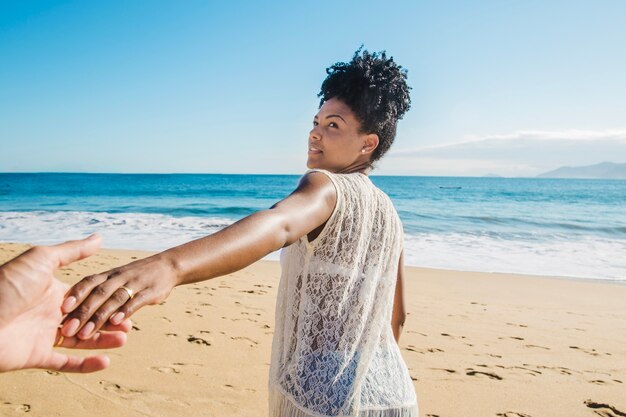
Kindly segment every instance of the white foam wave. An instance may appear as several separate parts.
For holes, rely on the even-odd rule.
[[[407,264],[425,267],[469,271],[518,273],[522,274],[617,280],[626,280],[626,261],[623,256],[626,251],[626,240],[591,237],[570,239],[565,236],[556,236],[540,241],[500,239],[492,236],[472,235],[455,233],[439,234],[405,235],[405,258]]]
[[[33,212],[0,212],[0,240],[38,244],[49,244],[88,235],[97,232],[103,236],[103,247],[154,251],[159,251],[217,232],[233,222],[222,218],[184,217],[175,217],[158,214],[89,212],[56,212],[37,211]]]
[[[504,240],[494,236],[453,233],[405,234],[405,261],[407,265],[456,270],[488,272],[500,272],[618,280],[626,280],[626,261],[623,255],[626,251],[626,240],[590,237],[573,240],[564,236],[542,241],[518,240]],[[97,231],[104,237],[103,247],[155,251],[163,250],[216,232],[234,222],[223,218],[177,217],[158,214],[82,212],[58,212],[36,211],[32,212],[0,212],[0,241],[19,242],[35,244],[51,244],[84,236]],[[279,260],[279,251],[265,257],[265,259]]]

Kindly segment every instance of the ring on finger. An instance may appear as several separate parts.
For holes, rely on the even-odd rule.
[[[56,347],[60,347],[64,341],[64,336],[62,335],[61,334],[58,340],[53,346]]]
[[[120,289],[124,290],[128,295],[129,296],[129,300],[133,298],[134,296],[134,291],[131,289],[125,286],[121,286]]]

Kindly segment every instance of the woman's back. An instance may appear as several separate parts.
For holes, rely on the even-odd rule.
[[[291,417],[336,416],[401,417],[418,415],[414,388],[391,329],[391,318],[398,263],[403,243],[402,224],[388,196],[372,184],[368,176],[360,173],[338,174],[318,169],[331,179],[337,192],[337,201],[333,212],[323,229],[311,243],[306,236],[281,251],[282,274],[278,294],[270,376],[270,416]]]

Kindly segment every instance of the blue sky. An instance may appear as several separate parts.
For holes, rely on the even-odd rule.
[[[328,65],[349,59],[362,42],[369,51],[384,50],[406,69],[412,90],[412,108],[400,122],[396,141],[376,172],[382,175],[533,175],[564,165],[585,165],[608,160],[626,163],[626,1],[525,0],[513,1],[320,1],[316,2],[200,1],[24,1],[0,1],[0,171],[279,173],[301,174],[305,168],[307,136],[318,104],[317,93]]]

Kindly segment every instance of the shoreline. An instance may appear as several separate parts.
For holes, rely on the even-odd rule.
[[[476,417],[499,415],[541,417],[596,417],[598,411],[617,416],[609,407],[626,414],[626,367],[626,306],[626,286],[555,277],[473,272],[459,272],[406,266],[404,283],[407,318],[398,344],[416,391],[421,417],[430,415]],[[113,362],[108,370],[84,375],[28,370],[0,375],[0,416],[20,417],[27,408],[30,416],[109,417],[177,416],[181,413],[202,416],[229,415],[256,417],[267,415],[267,386],[280,266],[277,261],[261,260],[233,274],[175,288],[164,303],[143,308],[132,316],[134,326],[125,347],[107,352]],[[96,255],[57,271],[57,277],[68,284],[146,256],[152,252],[101,249]],[[28,245],[0,244],[0,264],[26,249]]]
[[[450,273],[466,273],[485,274],[495,276],[515,276],[521,278],[533,278],[552,279],[570,281],[610,284],[622,286],[626,286],[626,277],[623,279],[599,278],[551,275],[523,273],[496,271],[487,271],[465,270],[441,268],[436,268],[424,266],[409,265],[405,264],[405,269],[413,269],[426,272],[431,271],[438,271]],[[122,248],[112,248],[104,247],[100,250],[118,252],[131,252],[148,256],[158,253],[158,251],[141,250]],[[14,242],[0,241],[0,245],[13,245],[29,247],[34,245],[26,243]],[[256,262],[272,262],[279,263],[279,260],[273,259],[266,259],[264,258]]]

